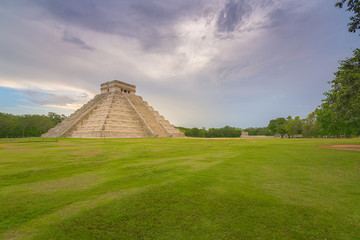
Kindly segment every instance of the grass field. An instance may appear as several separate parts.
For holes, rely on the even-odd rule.
[[[222,140],[190,139],[97,139],[60,139],[59,142],[0,142],[0,239],[201,239],[340,239],[360,239],[360,152],[319,148],[318,145],[346,144],[360,144],[360,139],[244,139]]]

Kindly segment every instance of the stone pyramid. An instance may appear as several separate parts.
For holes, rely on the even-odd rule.
[[[101,84],[101,93],[95,96],[94,98],[56,126],[43,135],[43,137],[59,137],[82,138],[132,138],[155,137],[184,137],[184,135],[168,121],[150,106],[139,96],[135,95],[136,90],[136,86],[115,80]]]

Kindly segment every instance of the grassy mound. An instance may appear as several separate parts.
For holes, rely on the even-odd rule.
[[[221,140],[193,139],[62,139],[58,141],[0,142],[0,239],[284,239],[360,239],[360,152],[318,148],[319,145],[360,144],[360,139],[243,139]]]

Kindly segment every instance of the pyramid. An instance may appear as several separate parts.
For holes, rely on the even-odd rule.
[[[97,95],[91,100],[63,121],[43,135],[43,137],[58,137],[81,138],[134,138],[157,137],[184,137],[184,135],[145,101],[139,96],[135,95],[136,90],[136,86],[116,80],[101,84],[101,93]]]

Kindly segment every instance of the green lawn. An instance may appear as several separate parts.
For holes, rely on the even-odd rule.
[[[60,139],[59,142],[0,142],[0,239],[205,239],[340,239],[360,239],[360,152],[319,148],[318,145],[344,144],[360,144],[360,139],[237,139],[229,140],[185,139]]]

